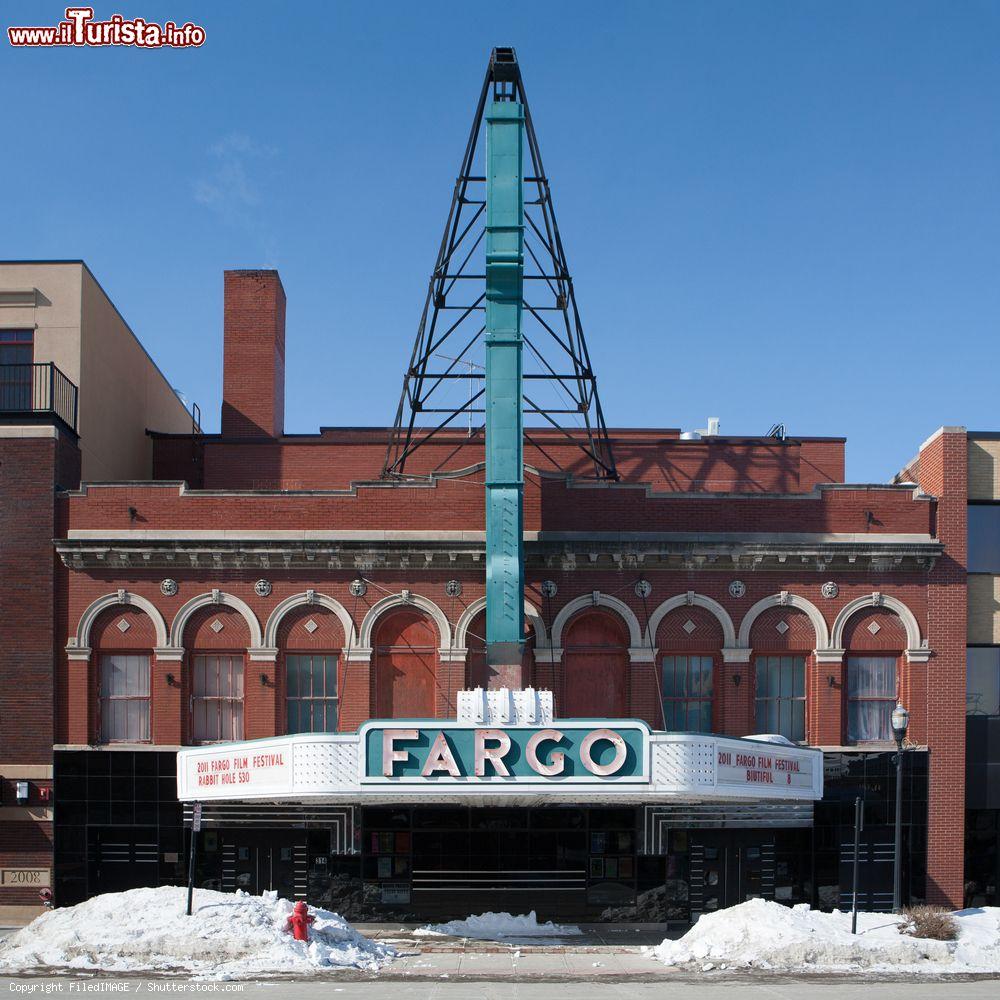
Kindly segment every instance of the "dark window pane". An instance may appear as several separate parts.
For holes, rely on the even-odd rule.
[[[772,733],[782,735],[791,740],[800,741],[804,740],[804,686],[805,658],[794,656],[757,657],[756,664],[756,721],[758,733]]]
[[[337,680],[337,657],[320,655],[286,656],[287,684],[287,733],[335,731],[337,718],[336,701]]]
[[[967,715],[1000,717],[1000,646],[989,648],[968,648],[967,653]]]
[[[974,573],[1000,574],[1000,504],[971,504],[968,508],[968,572]]]

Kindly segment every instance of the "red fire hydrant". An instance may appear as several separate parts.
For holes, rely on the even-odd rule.
[[[300,900],[295,904],[293,913],[287,919],[286,930],[291,931],[295,940],[309,942],[308,926],[315,922],[315,916],[308,913],[308,908],[305,901]]]

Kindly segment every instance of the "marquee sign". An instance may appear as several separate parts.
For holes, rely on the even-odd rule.
[[[483,785],[649,783],[649,729],[636,720],[558,721],[548,727],[528,726],[487,727],[458,723],[436,724],[425,721],[368,723],[360,731],[360,780],[362,784]]]
[[[711,734],[651,732],[642,721],[614,719],[560,720],[525,696],[506,700],[474,698],[476,712],[450,720],[373,720],[352,733],[308,733],[251,741],[184,748],[177,753],[177,798],[189,802],[270,800],[279,801],[466,803],[553,799],[643,803],[819,800],[824,787],[821,751],[765,738],[734,738]]]
[[[193,791],[195,799],[209,799],[251,797],[266,794],[290,794],[293,788],[292,737],[265,741],[201,747],[179,753],[178,758],[178,782]]]
[[[748,742],[742,747],[720,747],[717,751],[716,783],[718,787],[757,787],[765,794],[769,789],[794,788],[812,789],[815,779],[814,770],[815,754],[796,752],[797,748],[786,749],[782,746]]]

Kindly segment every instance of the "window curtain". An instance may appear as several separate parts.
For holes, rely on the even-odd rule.
[[[887,741],[892,739],[891,714],[896,701],[896,657],[861,656],[848,658],[848,738],[853,742]]]
[[[205,742],[239,740],[243,739],[243,723],[244,665],[242,656],[228,655],[198,655],[194,657],[193,676],[192,723],[192,737],[197,742]]]
[[[101,742],[141,742],[150,740],[150,660],[148,656],[124,654],[109,654],[101,658],[100,702]]]

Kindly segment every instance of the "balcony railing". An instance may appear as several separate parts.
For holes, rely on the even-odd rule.
[[[0,417],[18,416],[57,417],[75,432],[77,428],[77,387],[52,363],[0,365]]]

